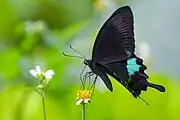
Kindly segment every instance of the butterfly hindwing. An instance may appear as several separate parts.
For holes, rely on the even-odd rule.
[[[110,69],[110,70],[114,72],[115,76],[114,78],[119,82],[132,93],[134,97],[135,97],[139,96],[142,90],[145,91],[146,91],[149,84],[147,80],[148,79],[148,75],[145,74],[144,71],[146,68],[146,66],[141,62],[139,62],[139,58],[135,57],[133,57],[126,60],[113,63],[107,64],[106,63],[106,67]]]
[[[111,82],[107,74],[108,70],[109,72],[108,68],[107,68],[104,66],[100,64],[96,64],[96,73],[103,81],[107,88],[111,91],[113,91],[112,83]]]

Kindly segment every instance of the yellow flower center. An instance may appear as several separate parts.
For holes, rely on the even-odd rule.
[[[81,90],[77,92],[77,97],[84,100],[84,99],[91,98],[92,94],[92,91],[88,90]]]

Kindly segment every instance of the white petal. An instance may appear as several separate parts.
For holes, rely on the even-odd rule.
[[[78,96],[76,100],[79,100],[80,98]]]
[[[29,71],[32,76],[37,77],[37,71],[33,69],[29,70]]]
[[[41,70],[40,66],[37,65],[36,68],[37,74],[40,75],[42,71]]]
[[[53,70],[49,70],[44,73],[46,74],[44,74],[46,79],[49,80],[53,78],[51,77],[55,74]]]
[[[84,103],[88,103],[90,100],[90,98],[86,98],[85,100],[84,98]]]
[[[78,101],[77,99],[76,105],[80,105],[83,100],[84,99],[79,99]]]

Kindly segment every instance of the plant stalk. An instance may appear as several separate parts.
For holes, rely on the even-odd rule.
[[[82,103],[82,120],[85,120],[85,103]]]
[[[44,120],[48,120],[46,118],[46,113],[45,104],[45,100],[44,93],[41,95],[42,99],[43,111],[44,116]]]

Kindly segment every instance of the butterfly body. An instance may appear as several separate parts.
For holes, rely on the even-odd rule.
[[[125,6],[116,10],[103,25],[98,34],[95,41],[92,54],[92,60],[89,60],[89,64],[86,64],[89,66],[93,73],[94,73],[102,79],[107,87],[110,91],[114,91],[110,80],[108,76],[109,75],[116,79],[119,83],[120,83],[130,92],[131,92],[134,97],[138,97],[141,93],[141,91],[147,91],[147,87],[151,87],[163,92],[166,90],[163,86],[151,83],[146,80],[150,77],[144,72],[147,68],[143,63],[143,60],[134,54],[135,50],[134,25],[133,27],[134,22],[133,19],[133,14],[130,7],[129,6]]]
[[[130,7],[129,6],[125,6],[116,10],[103,25],[98,34],[95,41],[92,53],[92,59],[90,60],[84,60],[84,64],[88,66],[91,70],[91,73],[94,74],[102,79],[106,86],[110,91],[114,91],[113,90],[112,84],[108,76],[109,75],[111,76],[124,86],[128,91],[132,93],[132,94],[136,99],[141,93],[141,91],[147,91],[147,88],[150,87],[154,88],[160,91],[160,92],[164,92],[166,90],[163,86],[152,83],[146,80],[149,78],[145,71],[148,68],[143,64],[143,60],[135,55],[135,44],[133,20],[133,14]],[[96,77],[94,81],[96,81]]]

